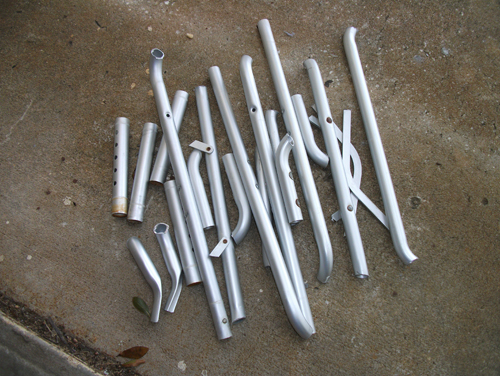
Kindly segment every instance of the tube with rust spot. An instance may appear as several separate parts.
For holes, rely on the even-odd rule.
[[[320,264],[317,277],[320,282],[325,283],[328,281],[333,267],[333,256],[331,244],[322,208],[307,156],[288,88],[270,25],[268,19],[263,19],[258,22],[258,27],[279,101],[281,107],[286,128],[294,140],[294,147],[292,151],[307,208],[310,218],[312,227],[319,252]]]
[[[148,179],[150,172],[154,147],[157,131],[157,125],[149,122],[144,125],[135,174],[132,191],[128,215],[127,219],[131,222],[142,222],[145,208],[146,195],[148,183]]]
[[[272,215],[270,205],[264,173],[259,153],[257,147],[255,150],[255,161],[256,169],[255,167],[257,180],[259,186],[259,190],[267,212],[271,219]],[[265,249],[264,244],[262,244],[262,249],[263,263],[265,267],[270,267],[270,266]]]
[[[224,193],[216,143],[207,91],[206,86],[198,86],[195,90],[196,101],[199,115],[201,132],[203,141],[213,149],[212,153],[206,153],[205,156],[210,187],[218,236],[219,240],[223,238],[230,239],[231,232]],[[240,282],[233,241],[230,241],[223,253],[222,258],[224,273],[228,295],[232,324],[242,321],[246,316]]]
[[[149,181],[154,184],[161,185],[166,181],[167,172],[170,164],[170,160],[167,149],[166,142],[163,135],[158,151]],[[175,94],[172,104],[172,111],[177,132],[179,132],[182,122],[187,105],[188,99],[188,93],[179,89]]]
[[[141,242],[137,237],[133,236],[128,239],[127,243],[127,247],[134,258],[138,266],[152,290],[154,297],[150,320],[154,323],[158,322],[162,297],[162,292],[161,279],[153,263]]]
[[[127,216],[128,198],[127,200],[128,184],[128,165],[129,143],[129,119],[122,117],[118,117],[115,122],[115,132],[113,178],[112,215],[116,217],[123,217]]]
[[[186,219],[189,232],[202,278],[217,335],[219,340],[230,338],[232,335],[229,322],[218,283],[203,229],[188,171],[176,129],[165,86],[162,76],[162,64],[164,53],[158,49],[152,49],[150,60],[150,76],[157,108],[160,120],[170,154],[172,168],[176,178],[176,182]]]
[[[198,284],[202,282],[189,234],[184,215],[175,180],[169,180],[164,183],[164,187],[171,220],[173,224],[174,232],[184,274],[187,286]]]
[[[344,35],[344,46],[362,117],[380,189],[392,239],[397,254],[406,265],[410,264],[418,258],[411,251],[408,245],[404,228],[399,208],[388,165],[372,105],[355,40],[355,35],[357,31],[354,27],[348,27]]]
[[[308,321],[302,311],[300,306],[282,254],[270,219],[267,213],[257,185],[255,176],[252,168],[248,162],[248,157],[227,93],[219,68],[215,66],[209,69],[209,74],[219,108],[234,155],[235,159],[254,218],[266,250],[276,284],[288,318],[292,326],[302,338],[307,339],[314,333],[314,329]]]
[[[236,244],[240,244],[248,232],[250,227],[252,218],[251,211],[241,178],[232,153],[228,153],[221,158],[223,162],[233,195],[234,200],[238,208],[239,215],[237,224],[231,235]]]
[[[178,257],[171,237],[168,231],[170,227],[164,223],[159,223],[154,228],[154,232],[159,243],[164,260],[171,277],[172,285],[171,290],[164,309],[168,312],[174,313],[182,287],[182,267]]]
[[[195,196],[197,205],[201,219],[203,227],[206,230],[213,228],[215,226],[214,221],[208,199],[200,172],[199,168],[202,156],[202,152],[199,150],[193,150],[190,155],[188,159],[188,169],[191,182]]]

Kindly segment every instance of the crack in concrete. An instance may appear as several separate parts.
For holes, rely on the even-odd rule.
[[[4,145],[6,143],[10,141],[10,138],[14,129],[24,118],[33,103],[33,98],[28,105],[26,109],[22,115],[11,127],[7,135],[6,136],[4,141],[0,142],[0,145]]]

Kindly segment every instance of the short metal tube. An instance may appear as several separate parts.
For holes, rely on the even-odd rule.
[[[157,131],[157,125],[149,122],[144,124],[135,174],[131,195],[129,210],[127,219],[131,222],[142,222],[145,208],[148,179],[150,172],[154,147]]]
[[[197,204],[203,227],[206,230],[214,227],[215,226],[211,210],[208,199],[200,172],[200,164],[203,153],[199,150],[193,150],[188,159],[188,165],[187,163],[190,178]]]
[[[174,313],[182,288],[182,267],[178,257],[171,237],[169,233],[169,226],[164,223],[159,223],[154,228],[154,232],[160,246],[162,254],[164,260],[171,278],[171,290],[164,309],[169,312]]]
[[[160,307],[162,298],[162,292],[161,279],[153,263],[141,242],[137,237],[133,236],[127,240],[127,247],[134,258],[138,266],[152,290],[154,297],[150,320],[155,323],[159,320]]]
[[[291,99],[270,25],[268,19],[263,19],[258,22],[258,27],[279,101],[282,110],[285,126],[292,137],[295,144],[292,151],[307,208],[319,253],[320,263],[319,269],[317,277],[320,282],[326,283],[330,276],[333,266],[333,256],[331,244],[322,208],[312,174],[304,144]]]
[[[160,49],[152,49],[150,60],[150,77],[159,116],[162,127],[170,154],[172,168],[176,179],[177,186],[184,211],[189,232],[202,278],[213,321],[219,340],[230,338],[232,335],[229,322],[216,276],[208,248],[199,213],[196,204],[193,190],[190,180],[188,171],[176,129],[165,86],[162,76],[162,63],[164,55]]]
[[[289,224],[294,225],[302,221],[303,218],[291,170],[289,164],[289,155],[294,145],[293,138],[288,134],[286,134],[278,146],[275,155],[275,159],[277,174],[282,193]]]
[[[230,239],[231,233],[224,192],[216,142],[206,86],[198,86],[195,90],[196,99],[200,123],[202,138],[204,142],[212,147],[213,152],[205,154],[208,176],[210,187],[218,236],[219,240],[223,238]],[[230,241],[223,253],[222,258],[225,280],[227,289],[231,315],[231,320],[233,324],[245,319],[246,316],[240,282],[233,241]]]
[[[238,169],[232,153],[228,153],[221,158],[223,162],[233,195],[234,200],[237,206],[239,214],[237,225],[232,232],[231,236],[236,244],[240,244],[248,232],[251,224],[252,214]]]
[[[165,182],[168,170],[170,164],[170,160],[167,149],[166,141],[162,135],[162,138],[153,167],[150,178],[150,183],[161,185]],[[172,104],[172,112],[177,132],[179,132],[187,105],[188,99],[188,93],[179,89],[175,94]]]
[[[164,183],[164,187],[171,220],[173,224],[174,232],[175,237],[187,286],[198,284],[202,282],[189,234],[184,215],[175,180],[169,180]]]
[[[115,122],[114,154],[113,165],[113,186],[112,209],[112,215],[116,217],[123,217],[127,216],[128,198],[127,199],[128,189],[128,165],[129,143],[129,119],[122,117],[118,117]]]
[[[270,217],[272,216],[270,204],[268,195],[267,190],[264,173],[259,153],[257,147],[255,150],[255,168],[257,181],[259,186],[259,190],[267,212]],[[265,267],[270,267],[265,248],[263,243],[262,248],[263,263]]]
[[[408,245],[404,228],[397,200],[384,150],[367,86],[355,40],[355,35],[358,30],[353,27],[348,27],[344,35],[344,46],[363,121],[380,189],[392,239],[396,252],[403,262],[407,265],[418,259],[411,251]]]

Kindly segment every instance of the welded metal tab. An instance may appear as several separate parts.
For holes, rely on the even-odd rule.
[[[202,152],[205,153],[211,154],[213,152],[214,148],[210,145],[206,143],[196,140],[189,145],[189,146]]]

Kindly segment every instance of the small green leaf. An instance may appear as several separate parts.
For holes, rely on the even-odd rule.
[[[132,360],[122,364],[123,367],[135,367],[141,364],[145,363],[145,360],[141,359],[136,359],[138,360]]]
[[[147,304],[144,300],[139,297],[133,297],[132,301],[135,308],[140,312],[144,314],[150,318],[151,317],[151,313],[149,308]]]

